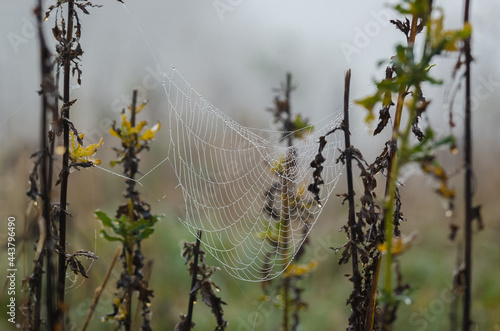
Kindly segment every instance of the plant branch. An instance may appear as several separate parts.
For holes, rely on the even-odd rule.
[[[348,193],[347,197],[348,203],[348,224],[350,235],[350,240],[353,244],[358,242],[358,237],[356,229],[357,226],[355,217],[354,190],[352,168],[352,154],[350,138],[349,109],[349,101],[350,87],[351,71],[349,68],[345,74],[344,97],[344,117],[342,125],[342,129],[344,133],[345,145],[345,160],[347,176]],[[356,244],[351,245],[352,271],[352,280],[354,289],[361,289],[362,285],[358,267],[358,253]],[[357,330],[361,330],[363,320],[357,312],[361,310],[357,301],[353,300],[351,302],[351,309],[354,319],[354,326]]]
[[[61,117],[63,122],[63,139],[64,151],[62,163],[60,199],[59,226],[59,255],[57,291],[58,313],[58,323],[64,330],[65,294],[66,262],[65,247],[66,249],[66,227],[67,205],[68,188],[69,166],[69,128],[70,88],[71,56],[73,33],[74,0],[68,0],[67,32],[65,38],[64,68],[63,105]],[[51,232],[49,227],[48,232]]]
[[[127,182],[126,196],[129,200],[128,213],[128,221],[131,225],[135,222],[134,209],[134,202],[136,197],[135,188],[135,183],[134,179],[137,170],[136,147],[137,139],[137,135],[133,136],[134,141],[128,147],[128,154],[127,159],[129,163],[128,171],[125,172],[128,177]],[[133,250],[134,240],[132,236],[125,244],[123,248],[126,256],[126,261],[127,271],[130,277],[133,277]],[[133,290],[130,286],[126,291],[126,314],[125,327],[127,331],[131,329],[132,319],[132,294]],[[137,90],[133,90],[133,94],[131,108],[131,127],[135,129],[137,98]]]
[[[392,243],[394,227],[394,218],[399,216],[394,214],[397,179],[399,174],[400,160],[398,157],[398,141],[402,136],[400,130],[402,114],[406,95],[410,86],[405,85],[401,85],[398,94],[391,140],[390,152],[389,171],[387,175],[386,188],[384,202],[384,221],[383,225],[385,234],[384,239],[386,246],[386,253],[385,276],[383,286],[387,301],[384,307],[382,328],[389,330],[391,322],[387,321],[389,310],[393,300],[392,281],[392,266],[393,262],[392,249]],[[410,32],[408,39],[408,50],[405,61],[407,65],[414,54],[412,54],[418,25],[418,15],[414,14],[412,18]],[[411,113],[408,122],[410,128],[411,126],[413,115]],[[402,135],[408,136],[409,132],[408,127]],[[377,265],[376,269],[378,273],[381,265]],[[376,263],[381,264],[381,257]],[[373,278],[378,279],[378,274]],[[373,288],[372,295],[375,295]]]
[[[471,83],[470,79],[471,73],[471,63],[472,59],[471,52],[471,37],[469,36],[464,41],[463,50],[465,54],[465,64],[466,66],[465,73],[465,158],[465,225],[464,229],[465,235],[465,277],[462,330],[467,331],[470,329],[471,321],[470,317],[471,313],[472,257],[472,227],[473,217],[472,197],[473,193],[472,184],[472,133],[471,94]],[[469,23],[470,0],[465,0],[464,19],[464,26]]]
[[[294,161],[293,151],[289,149],[289,154],[285,160],[282,187],[283,185],[282,198],[282,218],[281,222],[284,230],[283,239],[283,254],[285,259],[284,263],[285,267],[289,265],[290,261],[288,257],[290,232],[290,209],[289,202],[291,193],[293,196],[293,185],[290,179],[292,175],[292,165]],[[284,128],[287,135],[287,146],[290,148],[293,144],[293,133],[290,102],[290,96],[293,89],[292,84],[292,77],[291,73],[287,73],[286,77],[285,96],[285,105],[284,112],[286,115],[284,124]],[[291,285],[289,277],[284,277],[283,288],[284,286],[283,299],[284,303],[283,322],[283,327],[284,331],[289,331],[289,318],[288,318],[290,310],[290,289]]]
[[[49,91],[53,92],[53,86],[52,68],[50,62],[50,55],[43,32],[42,1],[38,0],[36,14],[40,47],[41,81],[42,88],[41,95],[42,99],[41,108],[41,128],[40,132],[41,170],[41,194],[43,203],[42,212],[46,234],[44,241],[47,271],[46,278],[46,293],[47,327],[52,330],[55,324],[54,317],[55,305],[54,307],[53,289],[54,285],[53,283],[54,265],[53,256],[54,248],[51,229],[51,174],[50,174],[52,162],[47,143],[47,126],[48,120],[47,115],[50,109],[49,105],[48,96]],[[41,277],[35,289],[35,295],[37,299],[35,305],[35,319],[33,323],[34,330],[38,330],[40,326],[41,282]],[[34,268],[42,268],[43,262],[43,253],[36,264],[41,263]]]
[[[392,135],[392,145],[390,149],[390,170],[387,176],[387,180],[385,196],[386,203],[391,210],[385,213],[385,222],[384,226],[385,230],[385,239],[387,247],[387,261],[385,285],[385,290],[391,292],[391,274],[390,270],[392,263],[392,256],[391,251],[393,232],[393,218],[394,200],[397,177],[399,171],[399,167],[397,157],[397,144],[400,133],[401,120],[405,98],[407,94],[409,86],[402,85],[399,90],[396,107]],[[411,28],[408,42],[412,52],[417,30],[418,15],[413,15],[411,23]],[[408,59],[413,54],[407,54],[406,58]]]
[[[153,268],[153,260],[148,260],[145,265],[143,269],[144,276],[143,280],[146,285],[146,287],[148,287],[152,272]],[[141,313],[141,307],[139,303],[136,307],[136,310],[134,318],[133,318],[131,326],[132,330],[138,329],[136,327],[137,322],[139,318],[139,314]]]
[[[187,327],[190,329],[192,325],[192,321],[194,306],[196,299],[196,293],[195,288],[197,280],[198,270],[198,265],[200,248],[202,232],[201,230],[198,230],[196,241],[196,245],[195,247],[192,268],[191,266],[192,272],[192,280],[191,284],[189,301],[188,308],[188,313],[186,317],[187,323]]]

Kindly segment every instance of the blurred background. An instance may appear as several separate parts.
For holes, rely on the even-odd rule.
[[[263,129],[273,129],[271,114],[264,110],[272,105],[275,89],[285,78],[286,72],[292,72],[297,88],[292,97],[292,109],[317,123],[342,107],[344,72],[352,68],[351,100],[359,99],[374,91],[373,80],[381,78],[386,67],[377,63],[392,57],[395,44],[404,42],[402,35],[387,20],[400,17],[388,7],[388,2],[363,0],[341,3],[330,1],[259,1],[230,0],[152,1],[125,1],[125,5],[112,1],[94,2],[104,7],[90,9],[91,15],[82,15],[82,86],[73,81],[72,97],[79,100],[71,110],[71,119],[89,144],[105,138],[98,155],[106,169],[114,156],[111,148],[118,143],[108,133],[112,121],[119,121],[120,110],[130,103],[132,89],[139,89],[140,99],[149,99],[149,104],[141,115],[152,123],[158,120],[166,124],[166,99],[162,86],[151,87],[145,79],[158,66],[172,66],[207,100],[242,125]],[[481,205],[485,230],[474,234],[473,315],[478,330],[500,330],[500,288],[499,205],[500,117],[500,45],[499,1],[478,0],[472,2],[473,45],[473,125],[475,153],[475,202]],[[0,161],[0,218],[15,216],[21,231],[27,205],[28,175],[32,168],[30,157],[38,148],[40,98],[37,93],[40,85],[39,55],[32,1],[5,0],[0,17]],[[405,215],[408,220],[403,226],[403,234],[419,230],[418,242],[401,258],[401,269],[405,279],[412,287],[413,304],[400,307],[395,330],[449,330],[449,313],[460,300],[452,291],[452,278],[463,232],[455,242],[447,241],[450,219],[444,216],[445,202],[433,194],[434,184],[414,169],[406,169],[402,196]],[[180,313],[186,313],[190,280],[180,252],[183,241],[194,241],[192,236],[178,221],[181,199],[175,192],[176,180],[166,166],[144,180],[143,198],[152,204],[154,212],[168,215],[156,227],[156,233],[143,245],[143,253],[155,261],[149,287],[154,288],[153,325],[157,329],[173,329]],[[101,227],[92,214],[96,208],[112,213],[122,200],[123,179],[96,168],[73,173],[70,178],[70,250],[91,249],[101,258],[92,264],[89,280],[75,279],[68,282],[68,296],[71,312],[71,325],[79,329],[86,314],[95,288],[100,284],[117,246],[97,235]],[[344,276],[350,269],[337,265],[338,256],[329,247],[342,245],[346,239],[340,228],[346,221],[346,207],[333,197],[313,230],[305,261],[316,259],[320,265],[304,282],[304,297],[310,308],[302,314],[302,330],[344,330],[350,313],[345,304],[351,285]],[[227,304],[225,311],[229,330],[274,330],[280,321],[278,308],[260,301],[260,285],[233,280],[222,270],[213,277],[221,289],[220,295]],[[444,80],[442,86],[427,86],[424,92],[431,101],[428,118],[440,134],[449,134],[446,92],[452,87],[451,74],[457,58],[452,54],[435,61],[434,76]],[[371,128],[363,125],[364,111],[354,106],[352,110],[353,142],[371,161],[379,152],[387,136],[370,138]],[[442,163],[453,174],[452,181],[457,190],[456,222],[462,223],[462,153],[453,156],[444,149],[440,155]],[[97,330],[110,330],[113,325],[100,323],[99,318],[110,312],[115,282],[120,271],[117,267],[96,311],[92,325]],[[144,154],[140,166],[144,173],[165,159],[168,142],[164,131],[153,143],[151,152]],[[462,19],[462,3],[453,0],[433,1],[445,11],[445,27],[460,28]],[[214,329],[216,323],[208,308],[197,304],[194,317],[198,330]],[[455,102],[454,117],[457,124],[453,131],[462,149],[462,96],[460,92]],[[4,314],[5,296],[2,300],[0,325],[9,327]],[[52,17],[46,23],[46,36],[51,40]],[[2,248],[0,270],[6,270],[6,254]],[[6,230],[0,228],[0,243],[5,247]],[[335,193],[345,193],[343,176]],[[208,256],[208,263],[217,266],[217,262]],[[32,237],[26,249],[32,250]]]

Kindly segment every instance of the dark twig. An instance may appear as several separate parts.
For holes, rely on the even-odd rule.
[[[51,230],[51,218],[50,214],[51,208],[50,194],[51,190],[51,177],[48,172],[51,168],[49,162],[51,157],[48,153],[47,136],[47,114],[50,110],[48,98],[49,92],[53,91],[53,86],[52,69],[50,61],[50,53],[47,46],[43,32],[42,1],[38,0],[38,6],[36,10],[36,14],[38,27],[38,34],[40,45],[40,53],[41,75],[42,87],[41,96],[42,98],[40,144],[41,142],[41,192],[43,203],[43,215],[46,232],[46,236],[44,244],[45,248],[38,261],[41,264],[35,266],[35,270],[41,270],[43,263],[43,255],[45,254],[47,263],[46,286],[46,293],[47,327],[52,330],[54,327],[54,314],[53,281],[54,267],[52,254],[54,249]],[[38,330],[40,326],[41,285],[42,281],[41,276],[35,289],[35,295],[37,299],[35,305],[35,319],[32,326],[34,330]]]
[[[290,195],[293,194],[292,184],[289,179],[290,171],[290,165],[293,161],[294,156],[292,151],[285,163],[285,174],[283,177],[283,189],[282,193],[284,197],[282,200],[282,220],[285,232],[283,246],[283,254],[287,260],[289,245],[288,238],[290,237],[289,233],[290,225],[290,208],[289,203]],[[292,77],[291,73],[287,73],[286,78],[286,85],[284,90],[285,98],[285,105],[284,112],[286,116],[284,123],[284,128],[287,135],[287,146],[290,148],[293,144],[292,123],[290,102],[291,103],[290,97],[293,89],[292,84]],[[284,303],[283,318],[283,327],[284,331],[289,331],[289,315],[291,307],[290,306],[290,293],[291,281],[289,277],[284,277],[283,282],[283,299]],[[291,261],[286,261],[285,265],[287,265]]]
[[[197,234],[195,250],[194,249],[193,265],[191,266],[192,272],[192,279],[190,292],[188,309],[188,313],[186,317],[187,323],[188,328],[191,328],[194,306],[196,299],[197,291],[194,289],[197,283],[198,269],[198,264],[200,247],[202,232],[200,229]]]
[[[73,0],[68,0],[67,27],[66,39],[65,43],[64,66],[63,101],[64,103],[61,116],[63,123],[63,139],[64,151],[62,163],[60,199],[59,226],[59,254],[57,291],[58,313],[58,321],[63,324],[64,319],[65,293],[66,263],[65,249],[66,245],[66,227],[67,205],[68,188],[69,166],[69,136],[70,130],[69,126],[70,90],[71,56],[73,29],[74,4]],[[49,227],[48,232],[51,232]]]
[[[190,265],[188,269],[192,277],[191,287],[189,293],[189,298],[188,315],[180,314],[180,321],[175,327],[175,331],[190,331],[195,325],[193,318],[194,305],[199,294],[201,296],[201,300],[205,305],[209,307],[217,322],[216,331],[224,331],[228,323],[223,317],[224,313],[222,306],[226,304],[221,298],[217,296],[215,292],[219,292],[220,288],[211,280],[211,276],[220,269],[216,267],[207,266],[205,259],[205,252],[200,248],[202,232],[200,229],[197,234],[197,239],[196,243],[189,243],[185,242],[182,255],[185,259],[185,263]]]
[[[471,124],[472,120],[471,107],[471,84],[470,80],[471,72],[471,63],[472,59],[471,52],[471,37],[469,36],[464,40],[465,66],[466,64],[465,75],[465,164],[465,224],[464,228],[465,236],[465,281],[462,331],[469,331],[471,323],[470,317],[471,309],[471,287],[472,283],[471,279],[472,269],[472,225],[473,219],[472,194],[472,139]],[[469,23],[470,0],[465,0],[464,19],[464,26]]]
[[[350,232],[350,240],[354,243],[358,242],[356,227],[354,196],[355,195],[353,183],[352,164],[352,158],[349,123],[349,98],[350,86],[351,70],[348,69],[345,76],[344,97],[344,117],[342,125],[342,130],[344,131],[345,145],[345,160],[347,176],[348,193],[347,197],[348,203],[348,225]],[[356,244],[351,245],[352,269],[352,280],[354,289],[358,290],[362,288],[362,278],[358,268],[358,254]],[[358,313],[361,308],[357,300],[351,300],[352,319],[351,326],[354,326],[356,330],[361,330],[363,323],[363,315]]]

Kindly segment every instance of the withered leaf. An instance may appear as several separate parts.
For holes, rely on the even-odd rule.
[[[187,317],[183,314],[179,314],[179,316],[181,320],[175,327],[174,331],[188,331],[192,329],[195,325],[195,323],[191,321],[191,325],[188,325],[188,322]]]
[[[390,119],[390,114],[389,109],[388,107],[384,107],[380,110],[379,115],[379,121],[377,126],[373,134],[374,136],[380,133],[385,127],[388,123]]]
[[[476,220],[478,228],[478,230],[483,230],[484,228],[484,224],[482,219],[481,212],[482,205],[478,205],[478,206],[473,207],[472,211],[473,215],[473,220]]]

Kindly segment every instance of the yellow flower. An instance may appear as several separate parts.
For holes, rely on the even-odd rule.
[[[137,125],[133,127],[131,123],[127,118],[126,114],[122,114],[122,121],[121,126],[118,130],[113,127],[110,128],[110,133],[111,135],[121,139],[124,143],[129,146],[136,141],[139,146],[138,140],[149,141],[153,139],[155,135],[161,128],[160,121],[151,128],[146,130],[142,135],[141,133],[148,121],[140,121]]]
[[[157,124],[156,124],[151,128],[147,130],[146,131],[141,137],[140,135],[140,139],[145,140],[152,140],[157,132],[161,129],[161,125],[159,121]],[[142,131],[142,126],[141,129]]]
[[[90,162],[89,166],[98,165],[102,162],[98,159],[92,158],[92,156],[96,153],[98,148],[104,143],[102,137],[99,142],[95,144],[91,144],[87,147],[83,147],[80,143],[84,136],[83,133],[79,135],[78,140],[71,131],[70,136],[71,147],[69,153],[69,157],[72,165],[78,166],[78,165],[82,166],[82,164],[87,164]]]

